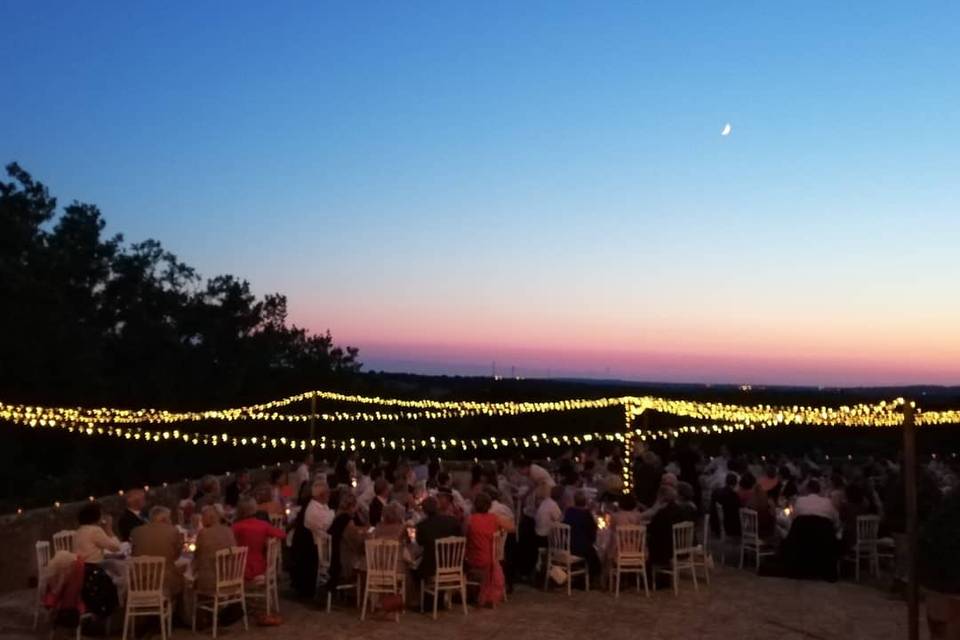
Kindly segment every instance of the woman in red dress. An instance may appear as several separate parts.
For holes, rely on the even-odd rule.
[[[499,562],[494,560],[494,536],[499,530],[508,533],[514,531],[515,526],[513,522],[489,512],[491,500],[488,494],[480,491],[474,499],[472,513],[467,523],[466,563],[468,571],[480,584],[478,599],[478,606],[494,605],[503,600],[505,588],[505,580],[502,568]]]

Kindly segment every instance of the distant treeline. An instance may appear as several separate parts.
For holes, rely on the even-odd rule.
[[[279,293],[256,298],[246,280],[229,274],[205,279],[155,240],[126,243],[121,235],[104,237],[105,221],[98,207],[76,201],[60,210],[47,188],[14,162],[5,168],[11,182],[0,181],[0,400],[34,403],[173,407],[196,406],[211,407],[322,384],[360,370],[357,348],[336,346],[329,333],[317,335],[287,323],[287,298]]]

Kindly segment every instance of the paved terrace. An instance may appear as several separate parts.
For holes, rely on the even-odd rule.
[[[568,638],[580,640],[647,639],[837,640],[906,638],[906,605],[875,587],[844,582],[833,584],[760,577],[727,567],[714,573],[713,584],[695,593],[686,581],[678,598],[670,591],[657,591],[649,600],[629,589],[616,601],[608,592],[575,592],[571,598],[559,592],[547,593],[520,585],[507,603],[494,610],[471,609],[467,618],[458,609],[442,612],[438,621],[411,611],[403,615],[400,623],[376,618],[360,623],[356,609],[337,608],[328,616],[318,608],[282,599],[283,626],[270,628],[251,627],[246,634],[239,623],[224,629],[220,637],[236,640],[369,639],[410,640],[459,639],[470,640]],[[0,596],[0,637],[11,640],[48,638],[43,626],[38,636],[32,630],[32,592],[20,591]],[[188,629],[174,628],[174,638],[210,638],[209,630],[195,635]],[[118,637],[119,625],[114,624],[114,636]],[[921,639],[928,635],[922,623]],[[149,637],[158,640],[159,631]],[[57,638],[67,637],[61,630]]]

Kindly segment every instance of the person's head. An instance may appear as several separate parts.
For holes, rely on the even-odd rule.
[[[474,497],[473,504],[473,511],[476,513],[486,513],[488,512],[492,502],[488,494],[484,492],[480,492]]]
[[[356,512],[357,504],[357,500],[355,496],[351,491],[341,494],[338,506],[338,513],[352,515]]]
[[[436,495],[435,499],[440,513],[451,513],[453,506],[453,494],[448,490],[439,490]],[[433,499],[432,497],[427,499]]]
[[[244,487],[249,485],[250,481],[250,477],[248,471],[244,469],[238,471],[234,473],[235,480],[238,486]]]
[[[492,502],[500,500],[501,494],[499,490],[498,490],[496,486],[488,484],[484,488],[484,492],[488,495]]]
[[[370,476],[373,469],[373,463],[369,461],[365,461],[361,463],[360,468],[361,474],[365,476]]]
[[[554,485],[550,490],[549,495],[555,502],[559,503],[564,499],[565,490],[563,486],[559,485]]]
[[[736,473],[731,472],[726,475],[725,482],[725,486],[731,488],[735,488],[739,481],[739,479]]]
[[[244,496],[238,501],[236,509],[236,518],[238,519],[248,518],[254,516],[258,509],[257,500],[251,496]]]
[[[515,467],[520,474],[524,476],[530,476],[530,471],[531,465],[530,461],[525,458],[518,458],[516,462]]]
[[[637,505],[636,499],[633,494],[627,493],[622,496],[619,500],[619,506],[621,511],[632,511],[636,509]]]
[[[391,503],[384,508],[381,519],[384,524],[397,524],[402,522],[405,514],[402,506],[396,503]]]
[[[286,474],[283,469],[277,468],[271,470],[269,484],[275,486],[280,486],[286,483]]]
[[[201,511],[201,523],[204,528],[207,528],[215,526],[221,522],[222,518],[220,512],[215,505],[206,505]]]
[[[77,516],[78,523],[81,525],[94,525],[99,524],[102,518],[102,506],[97,502],[88,502],[78,511]]]
[[[391,488],[390,483],[386,479],[382,478],[378,478],[374,483],[374,491],[376,495],[380,497],[385,498],[389,496]]]
[[[144,508],[146,500],[145,493],[142,488],[134,488],[125,492],[124,496],[127,508],[134,511],[139,512]]]
[[[201,481],[201,489],[204,495],[211,496],[219,496],[220,492],[220,484],[218,478],[212,475],[205,475]]]
[[[661,485],[657,494],[657,501],[663,503],[671,503],[676,501],[677,497],[677,491],[672,485]]]
[[[437,482],[438,486],[443,487],[451,487],[451,478],[448,472],[442,470],[437,476]]]
[[[311,467],[314,463],[314,456],[312,452],[308,452],[304,457],[302,461],[307,467]]]
[[[438,500],[432,497],[428,497],[422,502],[421,507],[427,517],[433,516],[437,515],[438,511]]]
[[[170,524],[172,523],[171,510],[167,507],[161,505],[157,505],[152,507],[149,513],[149,521],[152,523],[159,523]]]
[[[329,500],[329,488],[325,480],[321,479],[315,479],[312,485],[312,498],[321,503],[326,504]]]
[[[273,500],[273,496],[271,486],[267,484],[260,484],[254,490],[253,494],[255,501],[259,504],[265,504],[270,502]]]
[[[776,479],[778,475],[778,471],[776,466],[772,464],[768,464],[765,468],[765,476],[770,479]]]
[[[816,495],[820,493],[821,487],[819,481],[815,479],[810,479],[807,483],[807,493],[811,495]]]
[[[575,507],[580,508],[586,508],[587,504],[587,499],[586,494],[582,491],[579,490],[574,493],[573,501]]]
[[[749,490],[753,488],[756,483],[756,479],[752,473],[748,471],[745,471],[740,478],[739,484],[742,489]]]
[[[665,472],[661,477],[661,486],[668,486],[676,488],[679,480],[675,474],[670,472]]]
[[[677,486],[677,492],[678,496],[681,500],[685,502],[691,502],[694,498],[694,491],[692,485],[686,482],[680,481]]]

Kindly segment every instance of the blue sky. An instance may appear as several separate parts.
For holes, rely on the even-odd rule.
[[[17,160],[66,202],[74,198],[100,205],[112,229],[132,240],[155,237],[206,275],[241,274],[259,291],[289,294],[293,321],[357,345],[371,367],[466,371],[497,361],[525,372],[677,380],[843,384],[960,381],[960,301],[957,297],[960,175],[960,6],[952,3],[578,3],[243,3],[91,4],[6,2],[0,32],[0,54],[6,62],[0,104],[0,161]],[[729,120],[732,136],[718,135]]]

